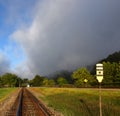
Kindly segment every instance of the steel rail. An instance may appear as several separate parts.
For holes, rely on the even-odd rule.
[[[27,116],[32,114],[32,116],[37,116],[35,115],[39,116],[37,115],[42,116],[54,116],[54,115],[49,109],[45,107],[46,106],[42,104],[30,91],[25,88],[21,89],[21,90],[18,96],[19,97],[16,101],[18,105],[17,104],[16,116],[24,116],[28,115]],[[29,111],[29,115],[28,113]]]
[[[52,112],[49,111],[45,106],[45,105],[40,102],[31,92],[26,89],[27,93],[31,96],[35,104],[36,103],[37,104],[40,109],[41,109],[45,116],[53,116]]]
[[[23,89],[22,89],[19,96],[19,101],[17,102],[19,102],[16,114],[16,116],[22,116],[22,99],[23,93]]]
[[[54,116],[54,114],[42,103],[27,89],[26,88],[22,88],[19,93],[12,107],[9,111],[7,111],[5,116]]]

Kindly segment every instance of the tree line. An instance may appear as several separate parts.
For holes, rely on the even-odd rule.
[[[0,87],[17,87],[26,86],[29,84],[30,86],[37,87],[41,86],[50,87],[85,87],[94,87],[98,86],[98,83],[96,79],[95,66],[94,66],[92,71],[89,70],[85,67],[79,68],[72,72],[66,71],[57,72],[56,74],[50,77],[46,77],[38,75],[35,75],[35,77],[32,77],[34,78],[30,80],[26,78],[21,78],[15,74],[10,73],[6,73],[0,76]],[[104,77],[102,84],[105,87],[120,87],[120,52],[116,52],[113,54],[108,56],[107,58],[100,61],[98,62],[103,63]]]
[[[14,74],[8,73],[4,74],[1,76],[0,77],[0,87],[16,87],[27,86],[29,84],[30,86],[37,87],[41,86],[50,87],[55,87],[53,86],[62,87],[94,87],[98,86],[98,83],[96,79],[96,75],[91,74],[91,73],[87,68],[83,67],[81,68],[79,68],[71,73],[68,78],[64,77],[67,75],[60,74],[54,78],[50,78],[38,75],[36,75],[33,79],[29,80],[27,78],[23,79]],[[105,87],[120,87],[120,61],[119,63],[113,62],[112,63],[108,62],[102,62],[103,64],[104,74],[104,78],[102,84]],[[68,73],[67,71],[66,73]],[[64,72],[65,74],[65,71]]]

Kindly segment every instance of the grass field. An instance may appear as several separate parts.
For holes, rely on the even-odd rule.
[[[65,116],[99,116],[99,91],[96,89],[85,89],[67,88],[30,88],[32,89],[38,93],[40,93],[40,96],[39,96],[48,106],[53,108],[57,111],[62,113]],[[103,116],[120,116],[120,90],[102,90],[102,112]]]
[[[0,88],[0,103],[2,101],[9,96],[12,92],[16,90],[16,88]]]

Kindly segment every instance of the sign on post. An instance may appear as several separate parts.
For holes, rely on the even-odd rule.
[[[96,77],[99,83],[101,83],[103,79],[103,64],[99,63],[97,64],[96,65]]]

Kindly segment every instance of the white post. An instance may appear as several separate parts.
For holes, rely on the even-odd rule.
[[[100,112],[100,116],[102,116],[102,104],[101,91],[101,83],[99,83],[99,104]]]
[[[103,64],[99,63],[100,64],[96,64],[96,77],[99,83],[99,108],[100,116],[102,116],[102,104],[101,91],[101,83],[103,79]]]

